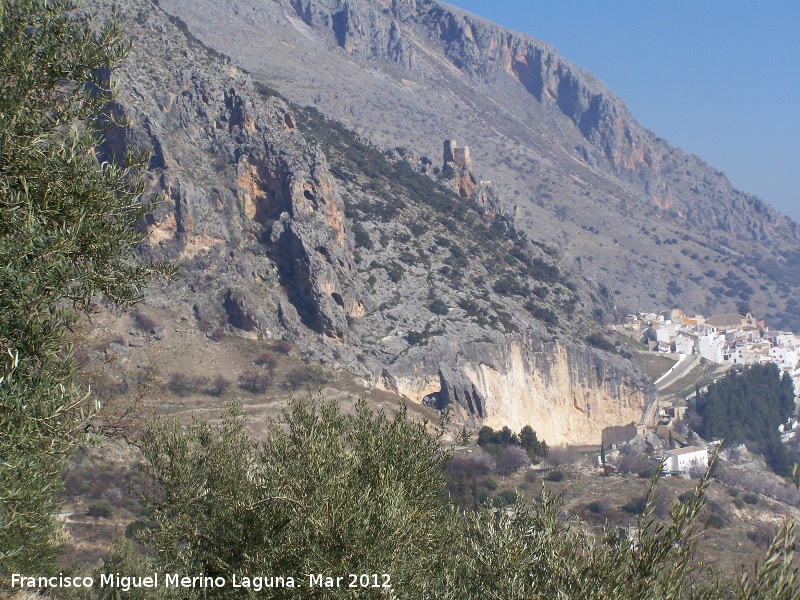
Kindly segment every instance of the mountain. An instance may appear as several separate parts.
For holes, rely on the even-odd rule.
[[[396,1],[320,0],[262,2],[246,0],[240,2],[163,0],[160,6],[183,21],[202,42],[228,56],[295,103],[313,106],[379,145],[409,147],[426,156],[439,156],[441,140],[453,138],[470,147],[476,169],[495,186],[504,210],[529,237],[558,247],[564,264],[614,292],[617,312],[673,306],[708,314],[733,310],[744,302],[773,326],[800,329],[800,306],[791,298],[800,283],[799,226],[758,198],[735,190],[724,175],[695,156],[685,154],[636,123],[623,103],[590,74],[560,57],[553,48],[526,35],[509,31],[452,6],[427,0]]]
[[[633,122],[624,106],[595,79],[557,56],[552,48],[442,4],[430,2],[306,2],[232,3],[126,0],[120,5],[132,43],[132,54],[117,74],[121,86],[114,117],[128,126],[110,131],[99,153],[102,159],[118,158],[131,146],[151,149],[148,190],[164,199],[142,225],[148,236],[141,254],[180,265],[180,277],[153,290],[148,305],[182,320],[193,320],[212,342],[228,333],[258,341],[287,339],[301,349],[304,360],[358,375],[367,385],[434,408],[450,407],[460,423],[519,429],[530,423],[548,444],[597,444],[605,426],[653,422],[655,388],[624,351],[605,338],[602,325],[630,309],[672,305],[710,311],[745,301],[772,309],[768,317],[791,323],[792,265],[798,265],[797,226],[757,199],[734,191],[721,173],[671,147]]]

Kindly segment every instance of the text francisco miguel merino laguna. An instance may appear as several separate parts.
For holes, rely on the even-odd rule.
[[[275,576],[244,576],[234,575],[230,578],[219,576],[212,577],[204,575],[188,576],[180,574],[164,574],[154,573],[150,576],[131,576],[114,573],[112,574],[101,574],[97,582],[101,588],[115,588],[125,592],[138,588],[157,588],[161,587],[177,589],[204,588],[223,588],[229,585],[233,588],[247,588],[255,592],[270,588],[298,588],[305,582],[293,577]],[[321,574],[307,574],[307,587],[336,588],[386,588],[391,587],[389,574],[362,573],[343,576],[332,576]],[[12,587],[20,589],[71,588],[92,588],[95,584],[95,578],[88,576],[31,576],[15,573],[11,575]]]

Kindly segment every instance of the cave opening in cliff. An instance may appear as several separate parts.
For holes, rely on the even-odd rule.
[[[469,394],[471,393],[467,390],[464,391],[465,399],[470,413],[475,414],[477,413],[479,417],[483,418],[483,414],[482,403],[481,405],[479,394],[473,389],[474,394]],[[474,396],[474,402],[472,401]]]
[[[326,248],[322,246],[318,246],[315,250],[330,264],[332,264],[332,261],[330,253],[327,248]]]
[[[232,327],[248,332],[256,330],[257,326],[256,322],[245,313],[233,297],[232,292],[229,290],[225,295],[222,306],[227,316],[228,322]]]
[[[443,395],[439,392],[434,392],[425,396],[422,400],[422,405],[428,406],[437,410],[442,410],[447,407],[447,402]]]

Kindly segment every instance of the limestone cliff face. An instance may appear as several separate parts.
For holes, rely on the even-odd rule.
[[[196,301],[195,312],[213,315],[223,310],[230,325],[250,336],[269,336],[276,325],[260,301],[257,286],[281,287],[289,303],[282,302],[281,320],[297,320],[329,338],[343,339],[348,331],[347,318],[363,314],[363,299],[352,258],[353,244],[344,215],[344,203],[322,152],[307,143],[295,128],[294,117],[285,102],[259,94],[247,74],[191,53],[175,29],[158,44],[152,38],[142,38],[134,46],[134,56],[125,64],[117,112],[122,112],[131,124],[106,142],[104,152],[118,156],[129,143],[152,149],[151,174],[152,189],[167,197],[147,223],[152,255],[189,262],[215,256],[231,264],[231,270],[218,269],[216,291]],[[170,31],[163,15],[151,10],[141,26]],[[190,266],[186,274],[195,289],[201,287],[193,281],[200,275]]]
[[[653,425],[656,392],[652,385],[609,356],[593,350],[557,341],[545,341],[535,334],[510,336],[504,344],[474,343],[455,345],[440,344],[431,354],[407,359],[381,372],[379,383],[413,400],[442,408],[449,405],[462,419],[475,425],[507,426],[516,431],[529,424],[551,445],[574,444],[599,444],[604,427],[630,423]]]
[[[604,361],[585,349],[571,348],[556,344],[546,345],[537,353],[524,345],[512,343],[509,353],[501,365],[465,365],[463,371],[478,393],[484,397],[485,424],[497,428],[507,425],[516,431],[528,424],[535,426],[537,432],[552,444],[599,444],[604,427],[633,422],[638,424],[653,425],[655,392],[641,381],[637,382],[625,371]]]

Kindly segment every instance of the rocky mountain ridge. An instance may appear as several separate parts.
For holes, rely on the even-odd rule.
[[[289,338],[303,349],[306,359],[358,373],[373,386],[394,390],[412,401],[455,408],[464,424],[518,424],[538,418],[552,443],[596,443],[604,426],[647,419],[654,400],[653,386],[605,341],[590,312],[603,303],[582,278],[571,276],[555,257],[557,251],[519,232],[501,213],[500,200],[474,171],[432,166],[433,161],[406,149],[380,150],[314,110],[289,104],[224,59],[181,33],[179,23],[151,3],[129,0],[123,7],[133,44],[133,53],[119,73],[120,93],[116,109],[130,124],[110,134],[102,149],[105,158],[120,154],[129,144],[152,149],[148,188],[166,197],[145,224],[149,237],[142,254],[179,264],[181,276],[150,293],[149,304],[193,317],[212,340],[227,332],[256,339]],[[593,342],[607,350],[588,347],[582,333],[595,331]],[[465,191],[463,181],[479,184]]]
[[[614,292],[618,312],[674,304],[708,314],[733,310],[745,302],[775,326],[799,328],[798,305],[790,301],[799,281],[778,275],[782,271],[797,272],[798,226],[757,198],[734,190],[723,174],[694,156],[686,155],[635,122],[620,99],[613,96],[596,78],[559,56],[553,48],[522,34],[512,32],[451,6],[427,0],[377,2],[332,0],[282,1],[263,4],[247,0],[228,5],[215,1],[161,0],[164,9],[182,20],[204,43],[228,55],[294,102],[313,105],[380,145],[409,147],[435,157],[441,140],[449,137],[470,145],[481,173],[493,182],[509,213],[530,237],[558,246],[563,261],[577,272]]]
[[[752,237],[773,243],[798,242],[800,235],[797,224],[780,214],[756,197],[734,190],[723,174],[713,169],[697,157],[685,155],[635,122],[621,99],[613,95],[597,78],[558,55],[554,48],[525,35],[512,32],[457,8],[425,0],[387,3],[380,8],[367,1],[309,2],[292,4],[297,15],[315,30],[329,30],[344,51],[363,60],[394,63],[420,75],[414,39],[415,32],[440,45],[445,55],[456,68],[474,78],[493,81],[504,75],[510,75],[541,103],[550,104],[571,120],[591,147],[583,145],[575,149],[591,166],[604,161],[613,172],[634,183],[644,183],[650,200],[663,211],[674,210],[680,218],[691,218],[698,207],[692,206],[716,200],[715,193],[732,197],[732,206],[720,206],[702,215],[707,228],[729,231],[744,239]],[[678,197],[687,184],[697,197],[692,201]],[[682,182],[678,173],[681,163],[690,165]],[[747,212],[761,215],[761,220],[747,220]],[[701,178],[693,175],[698,169],[705,170]]]

